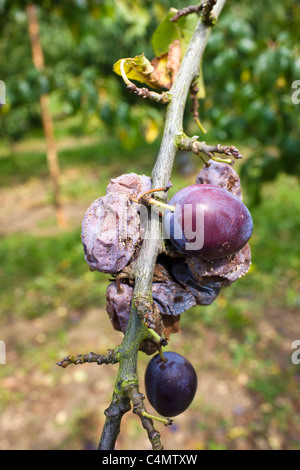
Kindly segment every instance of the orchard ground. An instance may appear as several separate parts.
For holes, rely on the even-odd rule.
[[[70,353],[102,352],[120,343],[123,335],[113,330],[105,310],[105,292],[109,276],[90,271],[84,259],[80,236],[81,220],[89,204],[104,193],[110,178],[131,171],[150,174],[159,143],[125,151],[115,142],[102,142],[95,138],[60,135],[59,154],[62,170],[62,190],[68,225],[64,231],[56,228],[54,211],[51,202],[51,183],[48,176],[43,141],[38,136],[9,148],[1,147],[0,198],[0,252],[1,260],[0,339],[6,343],[6,365],[0,365],[0,449],[96,449],[104,421],[104,411],[110,402],[118,365],[80,365],[61,369],[55,363]],[[157,422],[165,449],[300,449],[300,366],[292,363],[292,342],[300,338],[299,308],[300,304],[300,253],[299,236],[300,189],[297,179],[283,176],[264,187],[262,205],[250,208],[254,223],[254,232],[251,242],[253,264],[249,273],[229,288],[225,289],[211,306],[194,308],[183,314],[181,320],[181,333],[171,337],[168,348],[186,356],[196,369],[198,376],[198,391],[190,409],[174,419],[174,425],[167,428]],[[138,418],[130,412],[124,416],[117,449],[149,449],[149,442]],[[182,176],[176,163],[171,193],[193,182],[202,164],[192,157],[189,173]],[[143,374],[150,357],[140,353],[139,368],[141,387],[143,392]],[[236,171],[243,163],[237,162]],[[148,411],[153,411],[146,401]]]

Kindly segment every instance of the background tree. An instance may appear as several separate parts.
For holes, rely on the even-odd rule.
[[[116,78],[111,76],[111,63],[117,61],[119,56],[128,57],[136,55],[142,50],[151,58],[151,45],[146,40],[154,30],[157,19],[167,7],[182,5],[179,1],[142,2],[135,0],[130,7],[126,1],[58,2],[41,2],[41,39],[45,46],[46,70],[41,74],[33,70],[30,57],[29,43],[25,39],[26,20],[22,11],[23,3],[2,1],[0,6],[2,13],[1,36],[10,35],[9,47],[6,41],[1,42],[1,78],[9,82],[7,89],[8,103],[0,115],[2,136],[20,137],[39,120],[37,109],[37,100],[42,92],[49,92],[53,100],[60,103],[58,112],[61,117],[78,113],[82,116],[82,133],[105,128],[107,132],[117,132],[125,147],[132,146],[146,137],[149,142],[158,137],[162,129],[162,114],[153,106],[147,109],[142,102],[132,107],[133,98],[124,101],[124,91]],[[211,39],[205,53],[204,81],[207,91],[207,98],[202,101],[200,110],[204,122],[212,122],[208,127],[209,137],[227,139],[238,138],[252,149],[242,175],[251,189],[253,201],[258,201],[262,182],[272,180],[281,172],[300,174],[296,156],[299,143],[297,132],[299,117],[296,106],[291,102],[291,83],[299,78],[300,68],[297,41],[297,19],[299,15],[299,4],[291,0],[286,0],[275,6],[272,2],[254,8],[248,0],[241,6],[234,2],[228,5],[220,21],[218,32]],[[220,51],[221,44],[226,44],[226,48]],[[232,75],[227,75],[228,68],[232,69]]]
[[[60,171],[53,122],[50,107],[50,96],[44,92],[40,97],[41,112],[46,141],[47,155],[47,160],[52,181],[53,187],[53,194],[56,211],[57,222],[60,227],[64,227],[66,224],[66,220],[62,204],[60,190]],[[29,33],[32,50],[33,62],[36,69],[37,73],[43,73],[45,67],[43,51],[40,42],[39,25],[36,6],[33,3],[26,6]]]

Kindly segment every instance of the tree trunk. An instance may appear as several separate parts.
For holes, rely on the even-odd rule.
[[[54,131],[54,127],[50,109],[50,98],[48,94],[43,94],[40,98],[41,111],[44,130],[46,141],[46,149],[48,166],[53,186],[53,196],[56,213],[57,223],[59,227],[66,227],[66,219],[62,204],[61,197],[59,180],[60,178],[60,171],[57,153],[57,149]],[[45,67],[43,53],[39,35],[39,25],[37,15],[37,10],[35,4],[31,4],[26,7],[27,12],[29,33],[32,50],[33,61],[35,68],[39,71],[43,71]]]

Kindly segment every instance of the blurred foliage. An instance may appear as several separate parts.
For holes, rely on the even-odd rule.
[[[7,85],[7,105],[2,108],[0,135],[8,137],[13,140],[21,138],[28,131],[40,124],[38,99],[41,93],[51,93],[54,104],[54,111],[59,119],[78,113],[82,115],[82,133],[90,131],[109,132],[117,136],[127,146],[133,146],[142,139],[150,141],[158,136],[158,126],[162,124],[162,113],[149,103],[136,103],[136,98],[128,95],[123,84],[112,72],[113,63],[123,56],[133,56],[143,51],[153,58],[149,39],[157,24],[167,11],[171,1],[154,2],[137,0],[132,2],[106,0],[98,1],[39,2],[41,36],[47,68],[44,73],[38,73],[33,66],[27,28],[27,20],[24,2],[0,2],[0,10],[3,14],[1,24],[0,64],[1,78]]]
[[[233,2],[231,9],[227,9],[211,38],[205,54],[204,67],[205,82],[209,85],[208,100],[204,103],[203,112],[217,138],[221,140],[227,139],[247,142],[253,153],[242,169],[242,177],[246,180],[254,202],[259,200],[261,182],[271,180],[281,171],[291,174],[300,175],[300,164],[298,159],[300,114],[299,109],[291,100],[293,81],[300,78],[300,48],[297,40],[298,30],[298,19],[300,15],[300,3],[292,0],[286,0],[282,2],[272,2],[268,0],[262,3],[254,3],[247,0],[242,3]]]
[[[187,2],[176,0],[131,0],[102,0],[38,1],[41,33],[46,65],[45,73],[38,73],[33,67],[27,29],[26,4],[31,2],[0,0],[0,36],[0,79],[5,81],[7,89],[7,104],[0,110],[0,137],[13,141],[20,139],[27,133],[41,127],[38,99],[41,93],[50,93],[57,129],[65,117],[80,114],[82,124],[77,132],[81,133],[108,134],[119,140],[129,150],[144,141],[148,143],[158,140],[163,126],[164,111],[153,104],[139,100],[136,96],[128,94],[121,79],[111,72],[113,65],[120,57],[133,57],[143,52],[151,60],[155,55],[151,47],[151,38],[157,26],[166,17],[169,7],[185,7]],[[211,36],[204,58],[203,64],[206,99],[201,100],[201,118],[208,130],[207,141],[235,144],[238,148],[241,142],[251,148],[251,154],[242,168],[242,177],[247,184],[254,202],[259,200],[262,181],[272,180],[280,171],[300,175],[300,163],[298,157],[300,117],[297,105],[291,104],[292,82],[300,78],[300,60],[298,39],[298,19],[300,15],[300,4],[294,0],[286,0],[275,3],[270,0],[254,4],[248,0],[243,2],[229,2]]]

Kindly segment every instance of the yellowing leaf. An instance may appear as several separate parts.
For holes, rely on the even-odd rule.
[[[122,75],[121,68],[121,63],[123,60],[125,74],[129,80],[133,80],[138,81],[154,88],[159,88],[156,84],[157,78],[156,74],[155,69],[149,60],[145,57],[144,53],[132,58],[121,59],[114,64],[113,69],[114,72],[119,75]]]
[[[159,57],[154,58],[151,63],[154,67],[156,74],[156,78],[157,76],[156,82],[157,86],[163,88],[170,89],[170,88],[172,84],[170,71],[168,69],[168,53],[164,53],[166,54],[163,54]]]
[[[157,77],[156,85],[162,88],[170,89],[173,83],[178,72],[180,66],[181,56],[181,49],[179,41],[175,40],[169,47],[169,51],[160,55],[151,61],[151,64],[154,66]]]

